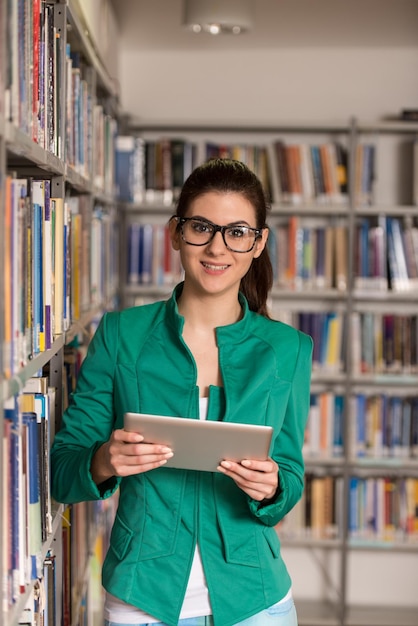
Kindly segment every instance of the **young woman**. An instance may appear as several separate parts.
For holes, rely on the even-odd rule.
[[[266,301],[273,280],[267,247],[266,202],[259,179],[244,165],[238,161],[214,159],[197,168],[186,181],[169,225],[173,247],[180,252],[185,281],[177,286],[169,300],[105,315],[92,341],[61,430],[56,435],[51,456],[53,497],[64,503],[107,498],[119,488],[119,505],[102,574],[106,595],[105,617],[107,625],[135,625],[296,626],[297,620],[291,593],[291,580],[281,556],[279,540],[274,527],[301,498],[304,481],[302,447],[309,406],[311,359],[311,339],[293,328],[269,318]],[[163,467],[174,452],[162,445],[143,443],[141,435],[123,430],[123,416],[126,411],[268,425],[274,429],[271,457],[267,460],[222,461],[215,473]]]

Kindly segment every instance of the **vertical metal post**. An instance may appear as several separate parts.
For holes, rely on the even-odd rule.
[[[350,453],[349,444],[351,427],[349,409],[349,402],[352,392],[352,316],[353,312],[354,264],[355,222],[355,165],[357,138],[357,121],[353,118],[350,123],[349,142],[348,175],[348,187],[349,203],[348,226],[347,293],[346,307],[347,343],[345,389],[344,434],[344,460],[343,483],[342,540],[340,590],[341,588],[340,622],[341,626],[346,626],[348,609],[347,602],[347,586],[349,561],[348,556],[349,529],[348,524],[350,504],[349,499],[349,484],[351,472],[350,463]]]
[[[5,43],[6,37],[6,13],[5,0],[0,0],[0,232],[5,233],[5,183],[6,165],[5,142],[5,116],[4,103],[5,89],[4,76],[6,69],[5,65],[6,51],[6,47]],[[1,404],[0,415],[1,424],[3,425],[4,414],[3,407],[3,354],[4,332],[4,305],[0,307],[0,400]],[[5,251],[4,240],[4,236],[0,236],[0,268],[5,267],[4,258]],[[5,573],[3,570],[4,559],[2,554],[5,547],[1,542],[0,551],[0,579],[5,581]],[[5,513],[0,504],[0,537],[3,537],[3,527],[7,522],[5,518]],[[1,269],[0,274],[0,289],[1,301],[4,302],[4,271]],[[3,596],[5,591],[3,586],[1,596],[0,623],[3,623],[3,608],[5,604]],[[0,467],[3,467],[3,447],[0,445]]]

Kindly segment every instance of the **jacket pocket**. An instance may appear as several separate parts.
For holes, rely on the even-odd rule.
[[[134,534],[132,530],[125,524],[118,514],[116,515],[110,538],[110,548],[114,553],[119,560],[123,560],[127,552],[132,539]]]
[[[227,491],[227,498],[224,490],[221,494],[217,491],[217,516],[226,562],[260,568],[265,559],[278,558],[280,553],[280,543],[274,528],[265,526],[256,520],[249,510],[246,496],[235,488]]]
[[[119,560],[126,559],[133,562],[168,556],[175,552],[182,518],[182,506],[185,477],[183,471],[160,468],[145,475],[133,476],[125,478],[121,487],[118,510],[112,531],[110,542],[110,547]]]

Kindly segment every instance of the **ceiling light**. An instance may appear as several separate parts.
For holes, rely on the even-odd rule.
[[[215,35],[222,33],[240,34],[251,29],[253,25],[253,0],[184,0],[184,6],[183,23],[195,33],[206,32]]]

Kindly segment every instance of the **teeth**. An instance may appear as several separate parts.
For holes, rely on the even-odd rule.
[[[203,265],[209,269],[214,270],[223,270],[227,269],[228,265],[218,266],[220,265],[212,265],[207,263],[203,263]]]

